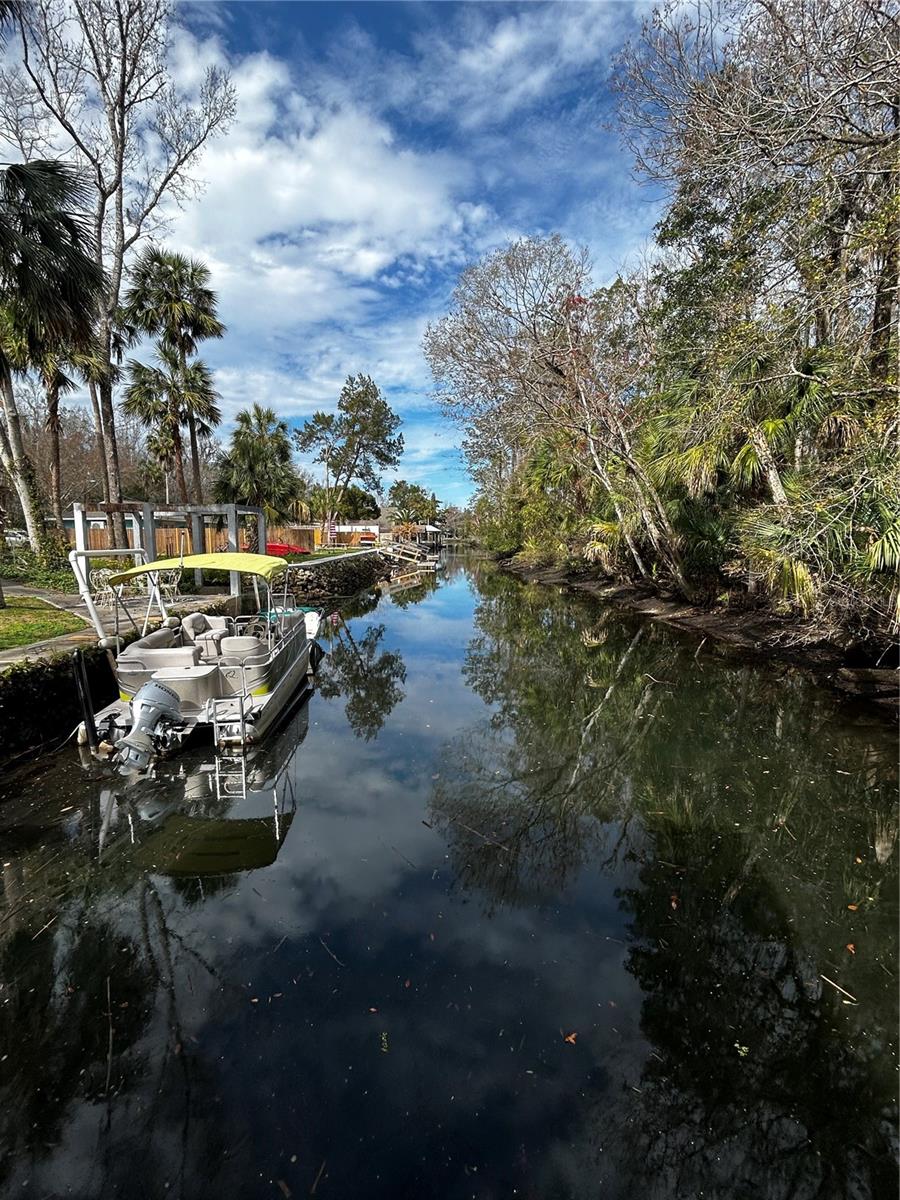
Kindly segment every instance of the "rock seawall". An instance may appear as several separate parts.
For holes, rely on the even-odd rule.
[[[366,588],[374,586],[378,581],[390,577],[391,565],[386,556],[376,553],[343,556],[327,561],[318,560],[306,566],[298,566],[291,572],[295,596],[303,603],[313,604],[352,596]]]

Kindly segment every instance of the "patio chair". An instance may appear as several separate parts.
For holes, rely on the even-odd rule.
[[[114,591],[109,581],[111,576],[115,573],[113,569],[105,568],[90,570],[89,581],[92,602],[98,607],[113,607],[114,601]]]
[[[177,599],[180,593],[179,589],[181,576],[182,572],[180,567],[175,569],[161,570],[158,574],[158,586],[164,600],[173,600]]]

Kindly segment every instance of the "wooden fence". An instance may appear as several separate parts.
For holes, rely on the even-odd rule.
[[[270,542],[280,542],[299,546],[304,549],[312,551],[321,547],[325,542],[321,526],[308,526],[269,527],[267,537]],[[359,547],[378,544],[378,535],[361,529],[348,532],[336,532],[332,544]]]
[[[203,547],[194,548],[190,530],[183,527],[158,526],[156,530],[155,558],[164,558],[199,552],[212,553],[227,550],[227,530],[205,525]],[[267,530],[267,542],[272,543],[287,543],[312,552],[324,544],[321,526],[270,526]],[[355,530],[351,532],[336,532],[333,544],[355,547],[362,547],[378,544],[377,535],[363,531]],[[91,527],[87,530],[88,548],[92,550],[111,549],[112,543],[108,529],[103,527]],[[246,529],[240,531],[241,549],[247,549]],[[68,541],[74,545],[75,529],[67,529]],[[133,530],[127,530],[129,547],[134,544]]]
[[[164,558],[199,552],[213,553],[227,549],[227,533],[224,528],[220,531],[210,527],[204,527],[204,547],[194,548],[190,530],[177,527],[156,527],[156,535],[155,558]],[[113,546],[109,531],[105,528],[92,527],[87,530],[87,540],[88,550],[107,550]],[[67,529],[67,536],[70,544],[75,545],[75,529]],[[134,535],[132,530],[127,528],[128,546],[134,546]]]

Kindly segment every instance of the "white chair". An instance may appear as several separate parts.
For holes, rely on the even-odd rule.
[[[91,569],[89,576],[89,582],[92,602],[98,607],[113,607],[115,598],[113,588],[109,581],[111,577],[115,572],[110,568]]]

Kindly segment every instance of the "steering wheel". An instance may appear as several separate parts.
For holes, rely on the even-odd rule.
[[[267,622],[260,616],[256,616],[249,622],[245,628],[245,636],[256,637],[262,639],[267,635]]]

